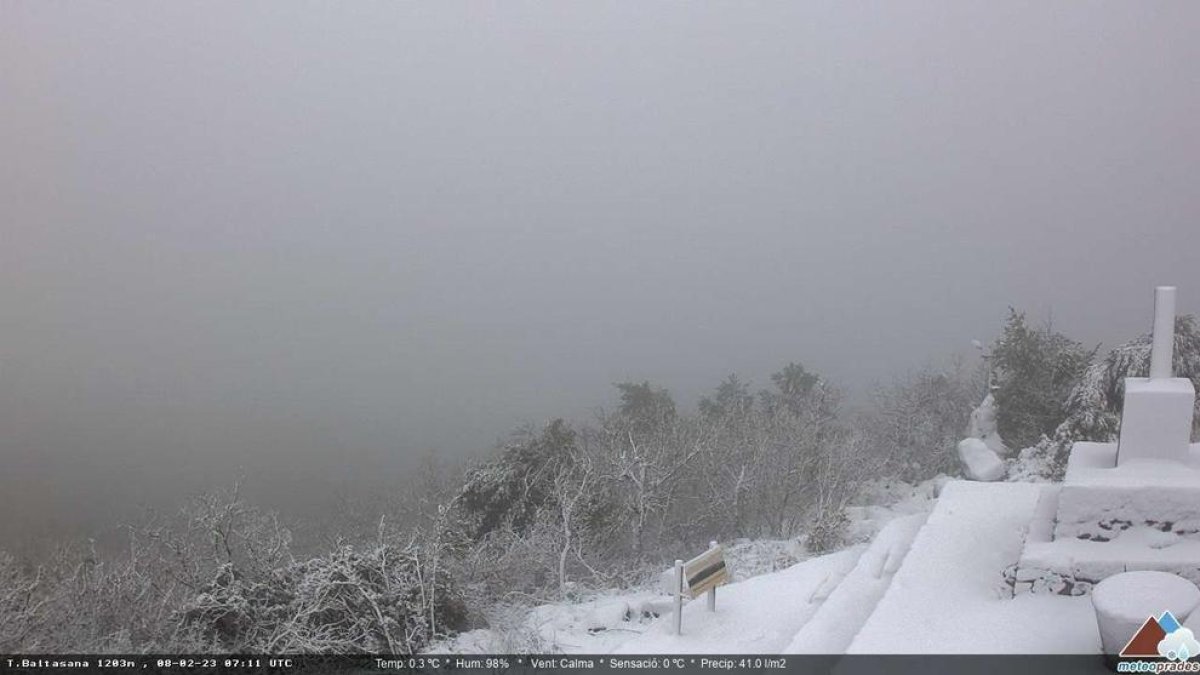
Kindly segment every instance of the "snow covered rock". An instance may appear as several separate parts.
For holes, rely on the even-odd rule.
[[[993,395],[989,393],[976,409],[971,412],[967,433],[968,437],[982,440],[991,451],[1002,457],[1008,454],[1008,450],[998,432],[996,406]]]
[[[614,628],[632,620],[635,616],[629,604],[619,597],[611,600],[595,603],[585,621],[585,626],[588,631],[592,632]]]
[[[1003,462],[999,457],[983,440],[976,438],[968,438],[958,443],[958,453],[966,475],[969,479],[979,481],[996,481],[1002,478],[1005,472],[1005,467]]]

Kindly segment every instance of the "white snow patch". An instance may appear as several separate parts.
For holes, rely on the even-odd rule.
[[[978,481],[996,481],[1002,478],[1005,472],[1005,464],[996,453],[988,447],[984,441],[976,438],[967,438],[958,443],[957,450],[965,472],[970,479]]]
[[[543,653],[604,653],[646,630],[656,619],[655,614],[667,616],[672,606],[669,598],[652,589],[624,593],[618,592],[599,593],[583,601],[540,605],[531,609],[513,607],[492,620],[493,628],[465,632],[432,645],[427,649],[428,653],[513,653],[520,652]]]
[[[915,485],[893,480],[878,480],[864,486],[860,500],[865,503],[847,507],[846,512],[850,522],[846,532],[848,540],[855,543],[869,541],[885,528],[891,521],[899,516],[919,514],[928,515],[942,487],[953,480],[948,476],[940,475]]]

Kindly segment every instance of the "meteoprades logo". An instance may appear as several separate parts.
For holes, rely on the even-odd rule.
[[[1133,659],[1117,663],[1117,671],[1130,673],[1139,672],[1159,673],[1164,672],[1200,672],[1200,662],[1190,660],[1200,655],[1200,645],[1191,629],[1181,626],[1170,611],[1165,611],[1158,617],[1150,616],[1119,653],[1121,659]]]

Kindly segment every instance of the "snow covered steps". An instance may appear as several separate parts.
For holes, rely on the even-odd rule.
[[[825,591],[825,598],[810,598],[810,602],[823,600],[814,614],[801,628],[783,652],[795,654],[822,654],[843,653],[883,596],[908,552],[917,533],[927,518],[927,514],[922,513],[900,517],[888,523],[876,536],[850,572],[830,591]]]
[[[1192,461],[1188,465],[1147,460],[1116,464],[1116,443],[1075,443],[1064,485],[1043,488],[1043,495],[1034,516],[1019,563],[1006,574],[1014,593],[1048,593],[1064,595],[1085,595],[1102,579],[1124,571],[1151,570],[1168,571],[1200,583],[1200,470],[1196,470],[1197,446],[1192,447]]]

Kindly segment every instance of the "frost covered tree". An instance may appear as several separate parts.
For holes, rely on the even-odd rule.
[[[549,504],[554,492],[555,479],[562,467],[574,457],[577,434],[564,420],[555,419],[538,434],[525,429],[494,458],[469,472],[457,498],[457,503],[471,524],[471,536],[476,539],[502,527],[510,527],[519,532],[532,527],[542,510]]]
[[[695,507],[712,529],[736,536],[793,536],[820,526],[825,534],[813,541],[831,542],[846,500],[855,494],[856,482],[867,470],[861,450],[867,446],[839,424],[840,393],[833,386],[801,365],[792,362],[771,377],[774,388],[763,391],[755,399],[748,394],[749,387],[731,375],[701,407],[700,421],[711,426],[713,452],[702,458],[705,464],[699,476],[705,501]]]
[[[661,532],[669,526],[672,509],[681,494],[685,479],[698,465],[704,453],[711,451],[712,434],[710,426],[698,424],[694,418],[672,414],[659,416],[655,424],[647,425],[644,417],[619,414],[600,417],[598,441],[603,444],[606,462],[605,473],[611,480],[610,492],[626,529],[628,549],[635,560],[643,559],[645,546],[654,531]]]
[[[959,363],[948,370],[925,369],[898,379],[874,391],[869,408],[860,416],[860,423],[871,443],[884,460],[887,472],[907,481],[919,481],[943,473],[954,473],[958,467],[956,447],[968,422],[978,387],[977,378],[966,371]]]

